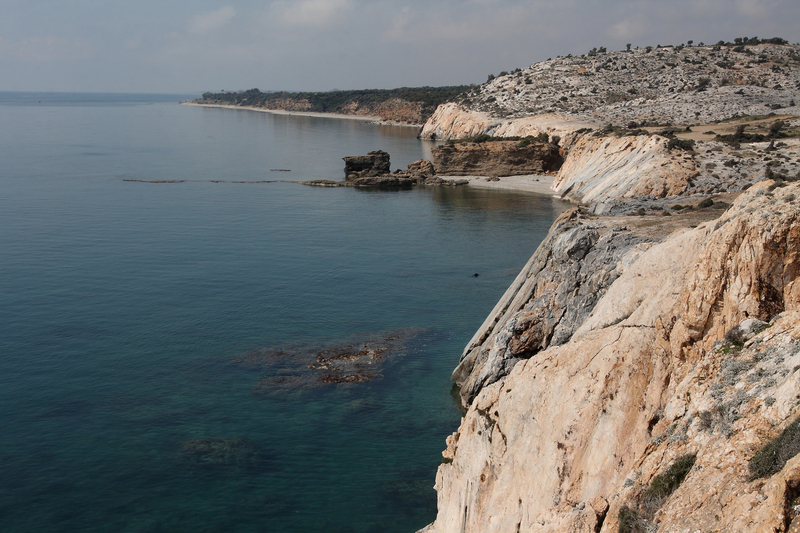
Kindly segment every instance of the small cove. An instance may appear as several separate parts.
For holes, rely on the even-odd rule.
[[[5,431],[0,446],[0,519],[6,531],[332,531],[337,532],[414,531],[435,517],[434,477],[446,436],[456,428],[461,413],[451,399],[449,376],[464,345],[566,206],[548,197],[469,188],[424,188],[394,191],[314,188],[290,183],[232,183],[283,180],[341,179],[342,157],[381,148],[391,154],[394,169],[426,156],[432,146],[416,140],[414,129],[329,119],[178,106],[179,98],[66,95],[58,97],[0,94],[0,143],[8,149],[0,164],[0,244],[4,253],[0,266],[0,417]],[[297,363],[323,350],[397,336],[397,340],[366,382],[320,383]],[[301,376],[302,386],[276,386],[279,376]],[[246,354],[274,354],[254,365],[240,364]]]

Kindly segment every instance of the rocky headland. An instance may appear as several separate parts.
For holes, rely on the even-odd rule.
[[[564,160],[553,181],[553,191],[577,205],[561,215],[529,261],[467,345],[453,374],[466,415],[448,440],[436,478],[438,516],[425,533],[785,531],[800,531],[800,249],[800,122],[794,100],[800,101],[798,45],[747,42],[705,47],[667,47],[608,53],[596,50],[581,58],[558,58],[490,80],[466,100],[442,105],[426,124],[422,134],[442,139],[484,135],[519,138],[558,135]]]
[[[357,117],[373,120],[377,117],[382,121],[395,124],[421,125],[429,118],[438,105],[451,99],[471,87],[468,86],[453,86],[451,87],[406,87],[394,89],[350,90],[338,90],[322,92],[297,92],[275,91],[263,92],[256,88],[244,91],[224,92],[217,93],[205,92],[201,98],[188,103],[207,106],[243,108],[264,111],[278,111],[305,114],[324,114]]]

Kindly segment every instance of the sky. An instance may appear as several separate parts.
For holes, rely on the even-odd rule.
[[[486,82],[487,76],[561,55],[581,55],[596,46],[620,51],[629,43],[635,46],[731,41],[736,37],[782,37],[795,44],[800,41],[800,0],[247,0],[136,0],[0,0],[0,91],[44,91],[190,93],[230,91],[250,89],[304,91],[455,85]]]

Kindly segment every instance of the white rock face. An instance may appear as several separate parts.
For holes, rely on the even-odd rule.
[[[461,139],[483,134],[499,137],[528,136],[536,136],[542,133],[561,136],[562,146],[569,146],[570,142],[576,138],[575,131],[584,128],[597,127],[593,122],[552,114],[548,114],[511,119],[492,118],[488,113],[472,110],[468,110],[455,103],[448,103],[439,106],[430,119],[426,122],[420,135],[421,138],[444,140],[451,139]]]
[[[659,531],[784,531],[789,519],[784,514],[800,485],[800,459],[796,458],[768,478],[751,480],[747,462],[757,449],[792,421],[800,396],[800,211],[800,184],[769,190],[774,182],[762,182],[741,196],[721,218],[675,234],[632,257],[569,343],[550,347],[515,365],[507,376],[481,389],[456,432],[448,440],[436,481],[439,509],[437,520],[424,531],[431,533],[618,532],[620,508],[635,508],[648,485],[678,457],[696,453],[696,462],[681,486],[664,501],[648,523]],[[749,317],[771,322],[742,348],[721,343],[727,331]]]
[[[689,181],[699,174],[692,158],[677,157],[666,149],[667,139],[657,136],[618,137],[620,138],[582,136],[572,147],[553,185],[554,190],[560,194],[582,203],[594,203],[613,198],[630,198],[650,195],[660,198],[682,194],[688,187]]]

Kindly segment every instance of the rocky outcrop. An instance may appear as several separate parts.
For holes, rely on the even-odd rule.
[[[498,303],[495,308],[467,345],[452,376],[459,388],[463,404],[467,406],[482,388],[506,376],[519,361],[528,359],[547,347],[566,343],[591,312],[599,299],[622,272],[624,267],[652,244],[655,237],[635,234],[623,226],[616,226],[616,220],[600,220],[584,215],[576,208],[562,214],[555,222],[548,235]]]
[[[554,190],[564,197],[581,203],[594,204],[617,198],[628,198],[650,196],[658,198],[679,195],[687,190],[691,182],[699,173],[694,161],[690,155],[681,152],[671,153],[667,148],[667,139],[657,136],[600,137],[582,136],[572,147],[553,185]],[[595,210],[600,214],[605,211],[601,207]]]
[[[463,139],[483,134],[498,137],[517,137],[536,136],[543,134],[560,137],[562,146],[569,147],[577,136],[575,132],[583,128],[597,127],[594,122],[553,114],[547,114],[511,119],[495,118],[484,112],[467,109],[456,103],[441,104],[424,125],[420,134],[420,138],[438,140]]]
[[[505,346],[505,351],[526,355],[505,374],[480,386],[457,432],[449,437],[436,478],[439,512],[428,532],[617,532],[621,515],[630,521],[633,511],[642,531],[785,531],[792,517],[791,503],[800,491],[800,459],[795,458],[764,479],[752,479],[747,459],[792,421],[800,392],[800,244],[800,186],[761,182],[743,194],[721,218],[619,248],[615,255],[610,249],[605,274],[590,276],[591,252],[599,253],[604,237],[609,247],[629,230],[592,227],[593,221],[574,212],[560,218],[532,261],[521,275],[495,310],[496,323],[485,324],[472,343]],[[601,286],[603,276],[610,281],[587,312],[576,311],[563,345],[553,342],[559,326],[548,327],[563,309],[544,298],[537,301],[535,286],[550,284],[554,302],[572,284],[577,301],[588,296],[591,286],[581,293],[583,282]],[[691,454],[697,457],[682,485],[660,500],[647,499],[645,489],[677,459]],[[752,325],[742,335],[725,335],[741,322],[754,317],[764,321],[764,331]],[[562,278],[549,281],[561,264]],[[524,322],[537,327],[513,327]]]
[[[393,173],[370,177],[365,177],[354,179],[349,181],[353,186],[360,187],[408,187],[416,185],[460,185],[464,182],[456,182],[452,180],[444,180],[435,176],[434,167],[430,161],[424,160],[419,160],[408,165],[406,170],[397,170]]]
[[[352,177],[345,181],[316,180],[301,182],[305,185],[328,187],[371,187],[386,188],[409,187],[418,185],[439,186],[455,186],[468,184],[468,180],[459,180],[445,179],[435,175],[433,163],[426,160],[419,160],[408,165],[406,170],[397,169],[392,173],[385,173],[374,175],[370,169],[366,168],[367,175],[360,177]],[[381,154],[385,154],[388,163],[388,155],[383,152],[370,152],[370,154],[378,154],[378,158],[383,159]],[[359,156],[366,160],[365,167],[369,167],[370,162],[368,156]],[[357,158],[344,158],[347,159],[359,159]],[[352,176],[356,176],[355,172]]]
[[[367,155],[357,156],[349,156],[341,158],[345,161],[344,173],[347,180],[353,180],[359,178],[378,176],[390,173],[390,155],[382,150],[370,151]]]
[[[562,163],[561,151],[557,145],[549,143],[539,142],[522,143],[515,141],[486,141],[488,142],[449,143],[433,149],[434,166],[438,174],[449,176],[508,176],[541,173],[557,169]]]

